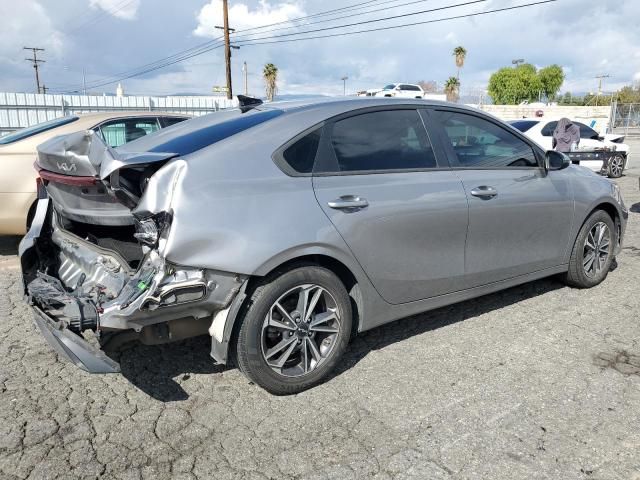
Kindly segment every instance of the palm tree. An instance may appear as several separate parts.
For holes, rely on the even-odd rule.
[[[263,77],[265,81],[266,87],[266,95],[268,100],[271,101],[273,100],[277,91],[277,79],[278,69],[275,65],[271,63],[266,63],[263,69]]]
[[[464,64],[466,57],[467,52],[465,48],[461,46],[459,46],[453,49],[453,55],[455,58],[455,63],[458,69],[457,77],[459,80],[460,74],[460,70],[464,65]]]
[[[458,78],[452,76],[444,83],[444,91],[447,97],[447,101],[454,102],[458,101],[459,95],[460,83]]]

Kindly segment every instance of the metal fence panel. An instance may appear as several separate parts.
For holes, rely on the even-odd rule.
[[[640,104],[634,103],[629,104],[617,103],[612,107],[613,113],[613,128],[616,133],[624,133],[625,136],[640,136]]]
[[[237,107],[237,99],[230,100],[220,96],[169,96],[165,97],[149,96],[125,96],[121,97],[113,96],[40,94],[4,92],[0,92],[0,135],[62,116],[80,113],[137,110],[160,110],[174,113],[189,114],[196,116],[227,108]]]

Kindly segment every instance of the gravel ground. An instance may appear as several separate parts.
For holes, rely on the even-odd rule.
[[[248,382],[237,370],[217,367],[209,361],[206,338],[163,347],[142,347],[123,353],[123,375],[92,376],[58,361],[32,324],[30,313],[21,298],[15,251],[16,239],[3,239],[0,248],[0,348],[0,479],[87,478],[342,479],[358,478],[619,479],[640,480],[640,343],[638,278],[640,274],[640,168],[634,168],[619,181],[631,211],[624,251],[618,258],[619,266],[602,285],[590,290],[571,290],[552,278],[393,323],[357,337],[340,369],[328,383],[293,397],[274,397]],[[640,167],[640,154],[632,160]]]

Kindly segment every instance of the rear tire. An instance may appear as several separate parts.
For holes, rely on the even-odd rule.
[[[352,314],[349,296],[340,279],[332,271],[316,266],[304,266],[268,278],[256,288],[245,306],[241,315],[236,347],[238,367],[252,381],[271,393],[278,395],[298,393],[320,383],[336,365],[346,349],[351,332]]]
[[[590,288],[602,282],[606,277],[610,269],[613,258],[614,245],[617,240],[613,221],[607,213],[601,210],[596,210],[585,221],[575,241],[569,263],[569,269],[565,277],[566,284],[578,288]]]

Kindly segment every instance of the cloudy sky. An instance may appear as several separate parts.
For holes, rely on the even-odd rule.
[[[561,0],[516,10],[348,36],[247,46],[233,52],[232,65],[235,93],[242,92],[242,61],[248,62],[249,93],[263,95],[264,88],[260,73],[264,63],[273,62],[279,69],[279,92],[290,94],[342,94],[342,76],[348,76],[347,89],[351,92],[397,81],[433,80],[441,84],[456,71],[451,50],[461,44],[469,53],[461,75],[463,93],[482,93],[492,72],[519,57],[539,67],[554,63],[562,65],[567,75],[562,91],[585,92],[596,90],[598,74],[610,74],[604,86],[607,91],[640,80],[640,0]],[[119,79],[163,58],[218,39],[221,32],[214,26],[222,24],[222,0],[0,0],[0,17],[3,21],[0,49],[0,91],[34,91],[34,75],[23,46],[45,48],[41,73],[43,83],[53,91],[81,89],[83,69],[90,92],[115,92],[115,84],[99,85]],[[234,40],[240,44],[254,38],[272,37],[462,4],[470,0],[369,0],[230,0],[230,25],[238,30]],[[210,93],[213,86],[225,84],[223,49],[217,48],[187,60],[122,81],[126,92],[143,94]],[[321,35],[445,18],[530,3],[536,0],[479,0],[471,4],[401,18],[315,33]],[[285,21],[358,4],[356,8],[294,22],[295,28]],[[291,35],[271,40],[298,39]]]

